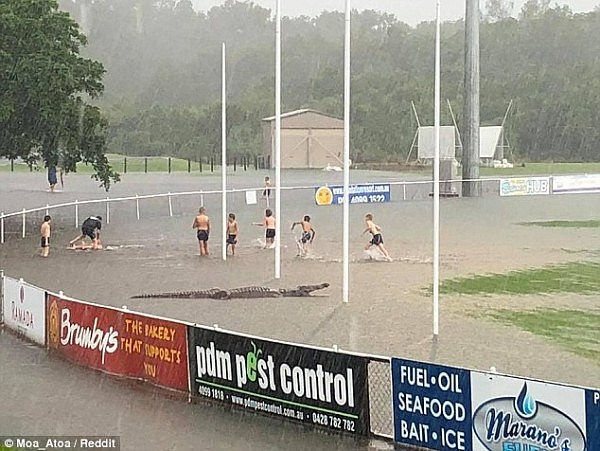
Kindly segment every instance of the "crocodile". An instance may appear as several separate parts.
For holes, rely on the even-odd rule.
[[[267,298],[290,297],[307,297],[312,296],[312,292],[329,287],[329,283],[323,283],[312,285],[301,285],[291,289],[280,289],[261,286],[257,286],[241,287],[227,290],[227,289],[214,288],[202,290],[174,292],[156,293],[136,295],[130,298],[135,299],[160,298],[195,299],[214,299],[218,300],[235,299]]]

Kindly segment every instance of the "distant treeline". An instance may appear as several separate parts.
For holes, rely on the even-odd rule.
[[[137,155],[168,155],[189,158],[220,152],[221,42],[227,45],[228,118],[228,150],[233,156],[262,153],[261,119],[274,114],[274,25],[271,11],[251,3],[230,1],[205,13],[195,13],[189,0],[63,0],[61,4],[80,24],[90,43],[83,53],[104,63],[106,92],[100,103],[109,118],[109,152]],[[514,104],[506,124],[508,140],[515,158],[532,161],[600,161],[600,39],[600,10],[585,14],[574,14],[566,7],[549,8],[547,0],[529,0],[517,19],[501,16],[485,17],[481,25],[481,125],[500,125],[511,98]],[[352,15],[352,78],[351,141],[353,161],[394,161],[406,159],[417,126],[410,101],[414,101],[422,126],[433,124],[433,101],[434,23],[423,23],[414,28],[385,13],[366,11]],[[282,25],[282,111],[313,108],[341,118],[343,114],[343,13],[323,13],[318,17],[285,18]],[[460,127],[462,112],[464,22],[445,22],[442,27],[442,99],[449,99]],[[453,124],[444,102],[442,123]]]

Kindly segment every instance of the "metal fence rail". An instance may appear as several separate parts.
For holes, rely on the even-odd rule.
[[[140,220],[140,201],[150,199],[157,199],[162,198],[167,199],[169,216],[173,216],[173,198],[188,196],[200,196],[200,203],[204,204],[204,195],[220,195],[222,190],[200,190],[196,191],[173,192],[112,198],[108,197],[100,199],[86,200],[75,200],[71,202],[49,205],[7,213],[0,211],[0,243],[5,243],[6,220],[21,217],[21,237],[25,239],[27,228],[27,215],[34,214],[34,218],[38,221],[41,214],[48,214],[53,210],[73,208],[74,214],[74,227],[79,227],[80,207],[88,205],[104,204],[106,224],[110,224],[111,204],[130,201],[135,203],[136,219]],[[429,180],[419,181],[379,181],[375,183],[382,183],[391,185],[395,199],[400,198],[405,201],[410,200],[428,199],[433,191],[433,182]],[[480,179],[482,195],[497,195],[501,178]],[[443,182],[448,193],[459,192],[461,184],[464,180],[452,180]],[[313,185],[281,186],[281,191],[304,190],[314,190],[320,186]],[[226,190],[226,194],[244,193],[248,191],[262,191],[264,187],[233,188]]]

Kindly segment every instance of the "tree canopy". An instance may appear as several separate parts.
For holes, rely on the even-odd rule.
[[[85,54],[103,61],[107,70],[105,78],[106,90],[99,103],[110,118],[107,142],[109,151],[137,155],[161,154],[193,158],[198,155],[220,152],[219,106],[221,87],[220,42],[227,45],[228,123],[230,153],[262,153],[261,118],[274,115],[274,25],[272,12],[251,2],[229,1],[204,13],[193,10],[191,0],[76,0],[62,0],[61,5],[72,13],[90,39]],[[600,102],[600,41],[589,37],[600,35],[600,10],[584,14],[574,14],[565,6],[550,6],[549,0],[528,0],[516,19],[512,17],[513,0],[487,0],[489,8],[481,23],[481,125],[500,125],[511,99],[514,106],[506,122],[506,135],[516,158],[532,161],[599,161],[600,137],[598,106]],[[411,106],[414,101],[422,125],[433,124],[433,102],[434,22],[424,22],[413,28],[390,14],[374,11],[352,12],[352,69],[351,148],[353,161],[403,161],[408,155],[417,125]],[[323,12],[319,17],[284,17],[282,25],[282,111],[311,108],[339,117],[343,115],[343,13]],[[449,99],[460,127],[462,121],[464,22],[458,21],[442,24],[442,99]],[[442,123],[451,125],[453,120],[444,103]]]
[[[53,0],[3,0],[0,5],[0,87],[0,156],[15,158],[20,157],[32,165],[41,158],[47,167],[61,165],[67,172],[75,170],[77,161],[92,164],[96,172],[94,176],[107,191],[111,182],[118,180],[118,175],[111,168],[105,155],[107,121],[98,108],[85,100],[97,98],[103,92],[102,77],[105,71],[101,63],[79,56],[80,47],[86,44],[86,37],[80,33],[78,24],[65,12],[59,11],[57,2]]]

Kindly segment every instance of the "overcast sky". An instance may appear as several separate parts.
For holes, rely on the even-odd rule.
[[[351,0],[351,7],[358,10],[371,9],[392,13],[399,19],[409,24],[414,25],[422,21],[435,19],[435,0]],[[292,16],[304,15],[311,16],[318,16],[322,10],[344,10],[345,0],[281,0],[283,15]],[[457,19],[464,16],[465,0],[441,0],[441,7],[443,20]],[[585,12],[593,10],[596,5],[600,4],[600,0],[559,0],[553,3],[569,5],[574,12]],[[224,0],[192,0],[197,8],[203,10],[209,9],[214,6],[222,4]],[[254,0],[255,3],[267,8],[274,10],[275,6],[275,0]],[[525,0],[513,0],[515,7],[514,15],[518,15],[521,7]],[[485,6],[486,0],[480,0],[481,9]]]

